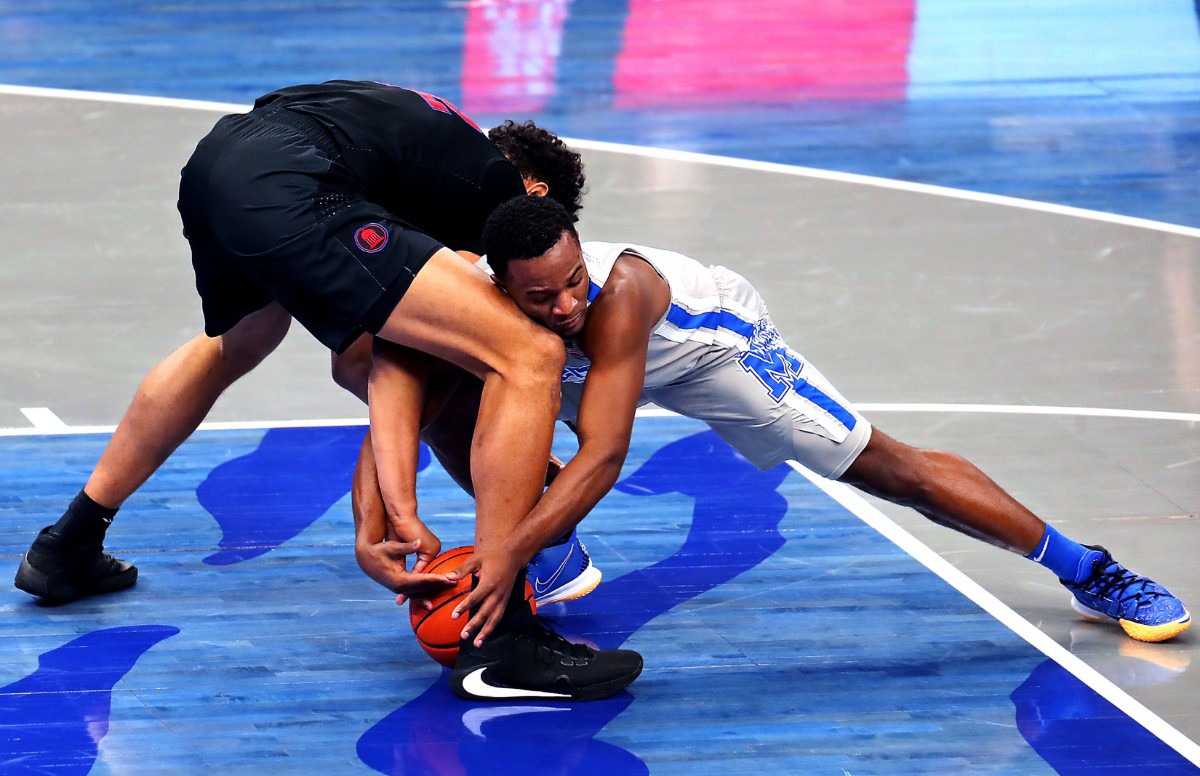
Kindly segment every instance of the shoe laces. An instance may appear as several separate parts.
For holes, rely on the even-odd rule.
[[[1105,565],[1094,572],[1092,577],[1080,586],[1089,593],[1124,604],[1132,602],[1138,607],[1151,602],[1160,595],[1158,591],[1153,589],[1153,583],[1148,579],[1125,568],[1106,553],[1102,558],[1097,560],[1096,566]]]
[[[535,619],[526,630],[517,637],[530,640],[535,644],[539,656],[543,663],[548,664],[557,659],[568,658],[574,661],[585,661],[594,656],[594,651],[585,644],[572,642],[545,626]]]

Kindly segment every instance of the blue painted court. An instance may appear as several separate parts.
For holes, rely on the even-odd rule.
[[[786,466],[761,474],[695,421],[641,418],[619,488],[583,523],[583,537],[606,579],[592,596],[542,611],[566,634],[608,647],[626,644],[644,652],[647,670],[626,694],[594,704],[471,704],[451,695],[441,668],[415,646],[404,610],[358,570],[353,558],[348,479],[364,428],[346,426],[198,432],[126,507],[108,548],[136,562],[143,578],[131,592],[61,608],[40,607],[15,589],[0,593],[5,659],[0,681],[0,762],[5,773],[249,772],[278,767],[306,772],[459,773],[545,773],[920,773],[1180,772],[1185,760]],[[0,555],[15,557],[86,475],[105,440],[104,434],[0,437],[0,466],[11,486],[0,510]],[[419,474],[424,517],[449,547],[471,542],[471,501],[433,463]]]

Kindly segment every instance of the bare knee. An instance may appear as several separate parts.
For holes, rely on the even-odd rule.
[[[945,457],[957,457],[950,453],[913,447],[898,441],[875,429],[867,446],[840,480],[876,496],[905,506],[917,506],[928,503],[936,472],[941,466]]]
[[[561,373],[566,361],[566,355],[564,343],[559,337],[548,332],[543,333],[539,330],[539,336],[532,338],[536,357],[539,363],[539,369],[549,372],[557,383],[561,380]]]
[[[331,353],[331,374],[335,383],[366,403],[367,399],[367,390],[372,358],[372,336],[364,333],[341,354]]]
[[[252,370],[277,348],[290,327],[291,316],[276,303],[272,304],[242,319],[229,331],[218,337],[221,368],[235,380]]]
[[[498,370],[504,379],[523,389],[536,389],[549,388],[556,391],[560,388],[562,372],[566,359],[565,348],[561,339],[548,331],[537,329],[520,344],[520,349],[512,354],[505,366]]]

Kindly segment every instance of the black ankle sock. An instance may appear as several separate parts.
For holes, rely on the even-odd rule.
[[[560,546],[570,541],[574,533],[574,529],[565,534],[549,542],[545,547],[555,547]]]
[[[518,625],[525,620],[521,615],[525,612],[527,617],[532,617],[532,610],[525,597],[525,590],[527,573],[526,569],[522,568],[515,579],[504,611],[496,627],[496,633],[504,632],[514,621],[515,617]],[[474,577],[472,583],[472,591],[478,584],[478,577]],[[470,613],[472,617],[477,613],[478,609],[472,609]]]
[[[525,590],[527,575],[527,569],[523,567],[518,573],[511,591],[509,597],[501,622],[507,622],[515,615],[519,613],[530,609],[529,605],[525,598]]]
[[[82,489],[58,521],[51,527],[50,532],[67,544],[87,544],[102,543],[107,529],[118,510],[102,506],[93,501]]]

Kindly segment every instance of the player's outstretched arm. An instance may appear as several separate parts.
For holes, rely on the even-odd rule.
[[[355,525],[355,554],[360,567],[371,579],[398,595],[397,603],[402,604],[410,597],[423,597],[432,594],[450,584],[443,574],[419,574],[407,571],[407,557],[415,553],[430,554],[423,551],[425,547],[440,547],[440,542],[430,533],[428,538],[402,539],[395,534],[388,521],[379,489],[371,443],[371,432],[367,431],[354,474],[351,495],[352,509]]]
[[[427,578],[419,573],[440,550],[440,542],[417,516],[416,479],[419,456],[418,436],[427,375],[427,356],[378,340],[374,346],[369,391],[373,429],[366,437],[355,472],[352,499],[356,528],[356,556],[365,573],[400,595],[400,603],[406,597],[440,587],[445,577]],[[407,570],[407,557],[410,553],[417,555],[411,574]]]
[[[520,545],[529,557],[557,538],[570,532],[615,485],[629,448],[637,405],[643,387],[650,334],[670,303],[670,291],[664,280],[643,260],[632,255],[620,258],[602,292],[591,306],[579,344],[592,361],[585,382],[575,429],[580,445],[578,453],[565,464],[518,532]]]

